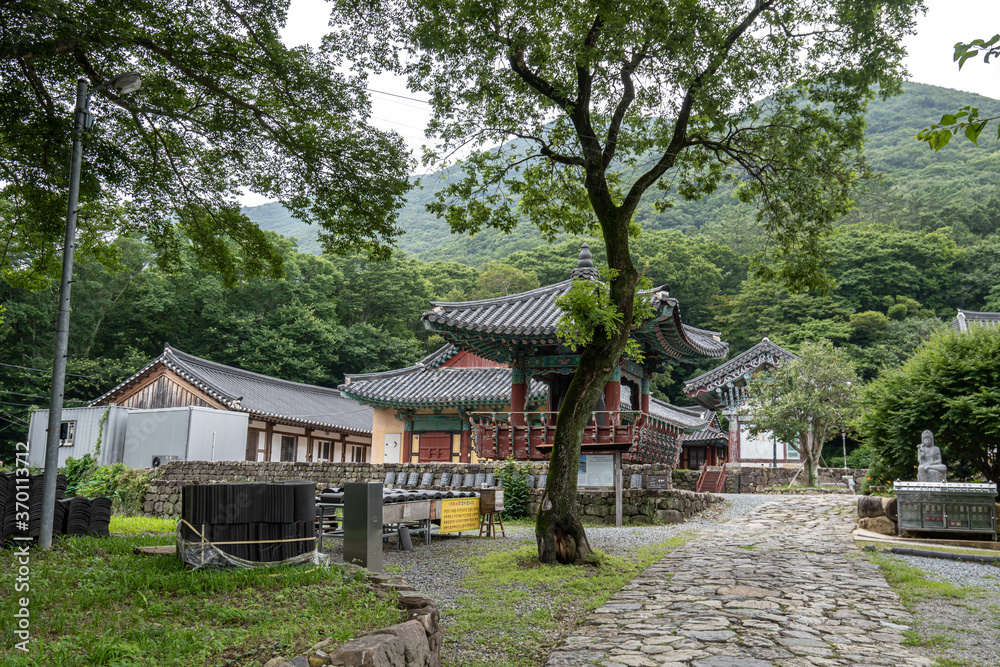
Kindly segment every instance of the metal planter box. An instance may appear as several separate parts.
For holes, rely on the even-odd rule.
[[[936,483],[898,481],[895,485],[898,507],[898,531],[934,531],[988,533],[995,539],[996,533],[996,507],[995,502],[997,487],[992,484]]]

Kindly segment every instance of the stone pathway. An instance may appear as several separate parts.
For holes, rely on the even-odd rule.
[[[716,529],[699,532],[695,539],[646,570],[602,606],[590,614],[584,624],[550,655],[545,667],[569,665],[603,667],[740,667],[838,665],[929,665],[933,663],[902,644],[910,618],[876,566],[859,554],[850,536],[855,516],[855,496],[782,496]]]

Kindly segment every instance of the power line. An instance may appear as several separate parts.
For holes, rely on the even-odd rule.
[[[365,88],[369,92],[376,93],[389,96],[403,99],[420,103],[429,106],[430,103],[428,101],[406,96],[370,88]]]
[[[23,366],[4,363],[0,362],[0,366],[15,368],[37,372],[49,374],[51,375],[52,371],[50,370],[40,369]],[[66,375],[90,379],[102,379],[98,377],[71,373],[66,373]]]

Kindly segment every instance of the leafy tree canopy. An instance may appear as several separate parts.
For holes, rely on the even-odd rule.
[[[989,481],[1000,482],[1000,459],[997,454],[1000,443],[1000,327],[971,327],[968,333],[963,334],[949,328],[939,330],[900,367],[887,370],[864,390],[865,409],[856,425],[867,446],[875,450],[879,459],[872,475],[905,480],[915,479],[917,448],[922,431],[931,430],[951,473],[961,478],[964,472],[973,471]]]
[[[857,398],[860,382],[851,360],[843,349],[834,348],[829,341],[803,343],[799,360],[785,363],[782,367],[754,375],[748,384],[751,399],[747,411],[752,421],[748,429],[754,435],[769,432],[785,443],[795,443],[800,453],[810,487],[816,484],[818,464],[823,444],[834,434],[844,429],[853,419],[858,406]]]
[[[833,219],[847,211],[850,187],[867,170],[859,153],[864,128],[863,113],[876,88],[886,97],[900,91],[900,38],[911,30],[916,2],[800,3],[778,0],[669,3],[655,1],[627,3],[545,1],[526,5],[500,2],[385,0],[357,19],[355,4],[347,3],[334,15],[354,31],[359,53],[387,67],[395,62],[390,48],[371,49],[391,35],[410,52],[403,66],[413,89],[430,92],[434,117],[429,128],[443,143],[427,160],[443,160],[471,147],[463,177],[451,181],[430,207],[457,232],[474,232],[487,226],[510,231],[523,215],[551,239],[560,231],[583,233],[612,218],[630,220],[640,198],[651,186],[662,188],[662,206],[712,193],[723,181],[738,180],[740,199],[758,202],[758,214],[773,235],[777,272],[794,285],[815,284],[819,238]]]
[[[184,238],[190,238],[205,261],[232,281],[240,274],[280,273],[281,255],[235,203],[244,190],[281,200],[298,218],[321,226],[323,243],[328,250],[365,250],[383,256],[400,231],[394,223],[401,196],[408,188],[409,157],[400,138],[367,125],[369,106],[363,76],[348,72],[341,58],[342,43],[333,35],[318,49],[283,46],[277,32],[286,19],[287,3],[280,0],[124,1],[115,3],[42,1],[5,3],[0,10],[0,207],[0,271],[9,279],[37,286],[45,276],[56,273],[65,213],[76,78],[84,75],[95,88],[123,71],[138,70],[144,77],[142,90],[124,97],[106,89],[95,94],[91,107],[99,121],[85,137],[79,227],[80,249],[100,253],[111,237],[123,233],[140,233],[161,249],[160,260],[178,262]]]

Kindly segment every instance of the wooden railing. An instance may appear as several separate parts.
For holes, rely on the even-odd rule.
[[[511,455],[517,460],[546,460],[553,444],[557,412],[515,412],[470,413],[473,440],[479,457],[495,459],[504,459]],[[644,416],[638,411],[595,411],[584,430],[583,445],[590,447],[605,445],[611,450],[630,446],[633,441],[637,424]]]
[[[620,411],[595,411],[585,429],[582,442],[584,451],[597,452],[626,451],[626,459],[639,462],[676,465],[680,448],[678,428],[654,417],[634,410]],[[473,444],[479,458],[504,459],[510,456],[518,460],[546,460],[550,456],[554,438],[557,412],[482,412],[470,414]]]

